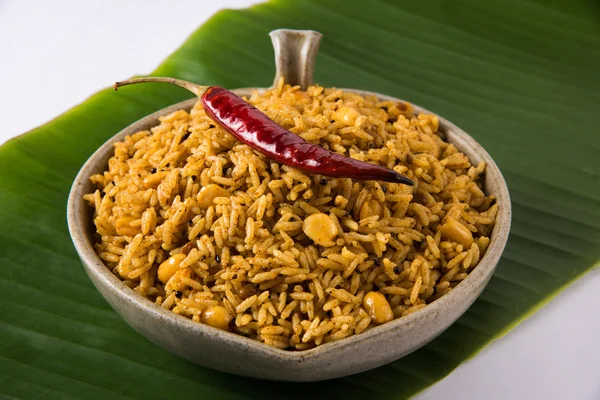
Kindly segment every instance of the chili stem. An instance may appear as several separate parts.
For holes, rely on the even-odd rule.
[[[178,79],[166,77],[144,77],[140,78],[136,78],[114,83],[113,86],[115,92],[119,87],[138,83],[147,82],[154,82],[175,84],[188,90],[200,97],[209,89],[209,86],[203,86],[195,84],[194,83]]]

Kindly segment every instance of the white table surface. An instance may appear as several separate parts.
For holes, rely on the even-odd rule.
[[[98,90],[118,79],[151,71],[201,24],[219,9],[244,7],[257,2],[246,0],[179,0],[175,2],[106,0],[102,1],[38,1],[0,0],[0,143],[42,124],[79,103]],[[600,270],[596,269],[578,281],[503,338],[492,344],[471,360],[463,364],[446,378],[417,396],[421,400],[466,400],[545,399],[600,400]],[[150,29],[150,21],[161,18],[161,29]]]

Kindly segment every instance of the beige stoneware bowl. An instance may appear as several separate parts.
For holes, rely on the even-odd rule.
[[[472,163],[486,161],[485,192],[496,196],[499,210],[487,252],[475,269],[452,291],[419,311],[350,337],[305,351],[287,351],[274,348],[254,340],[195,322],[166,310],[137,294],[114,275],[95,254],[93,247],[94,230],[93,211],[81,197],[95,190],[88,177],[106,170],[108,160],[114,153],[113,144],[140,130],[148,130],[159,123],[159,117],[181,109],[189,110],[198,99],[191,99],[161,110],[136,122],[115,135],[97,150],[82,167],[74,182],[69,196],[67,209],[69,230],[76,249],[91,280],[111,306],[137,331],[155,343],[184,358],[201,365],[230,373],[264,379],[291,381],[318,381],[359,373],[399,359],[426,344],[445,330],[464,313],[480,294],[490,279],[505,247],[510,228],[511,208],[508,190],[502,174],[488,153],[472,138],[462,130],[443,118],[439,117],[440,129],[457,148],[468,156]],[[286,82],[307,87],[312,81],[315,60],[321,35],[313,31],[278,30],[270,33],[276,50],[277,78],[284,76]],[[374,95],[384,100],[399,100],[383,94],[346,89],[364,95]],[[233,91],[239,95],[249,95],[254,88],[241,88]],[[434,113],[415,105],[416,112]]]

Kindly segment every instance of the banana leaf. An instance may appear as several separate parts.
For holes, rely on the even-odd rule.
[[[142,116],[189,97],[185,91],[166,85],[139,85],[115,94],[105,89],[49,123],[3,145],[0,154],[0,398],[61,398],[80,397],[105,399],[190,397],[204,399],[315,397],[400,399],[410,397],[450,373],[454,368],[511,329],[567,285],[595,266],[600,258],[600,74],[600,3],[593,0],[459,0],[451,1],[275,0],[244,10],[225,10],[213,16],[153,73],[228,87],[269,86],[274,74],[273,52],[267,33],[276,28],[315,29],[325,34],[318,58],[316,80],[323,85],[364,89],[397,96],[431,109],[458,124],[478,140],[497,161],[507,180],[513,201],[513,227],[506,251],[487,289],[462,318],[432,343],[396,362],[357,376],[312,384],[268,383],[213,371],[189,363],[152,344],[128,327],[109,307],[86,277],[71,243],[65,224],[65,203],[72,179],[89,155],[108,138]]]

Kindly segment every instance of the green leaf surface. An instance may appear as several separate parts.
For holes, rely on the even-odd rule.
[[[600,18],[600,4],[593,0],[470,0],[388,1],[338,0],[287,1],[277,0],[243,10],[218,12],[153,73],[232,88],[270,85],[274,72],[273,51],[267,33],[279,27],[317,30],[325,34],[318,59],[316,80],[323,85],[364,89],[403,98],[441,114],[466,130],[488,150],[506,176],[512,198],[514,217],[510,240],[498,269],[484,293],[460,320],[427,346],[392,364],[349,378],[311,384],[267,383],[201,368],[168,353],[134,332],[113,312],[87,278],[70,241],[65,222],[65,204],[70,185],[80,167],[98,146],[130,123],[154,111],[189,97],[185,91],[165,85],[139,85],[115,94],[106,89],[51,122],[0,147],[0,398],[61,398],[85,396],[94,399],[166,398],[191,396],[196,399],[319,397],[405,399],[440,379],[493,340],[501,336],[571,282],[592,268],[600,258]]]

